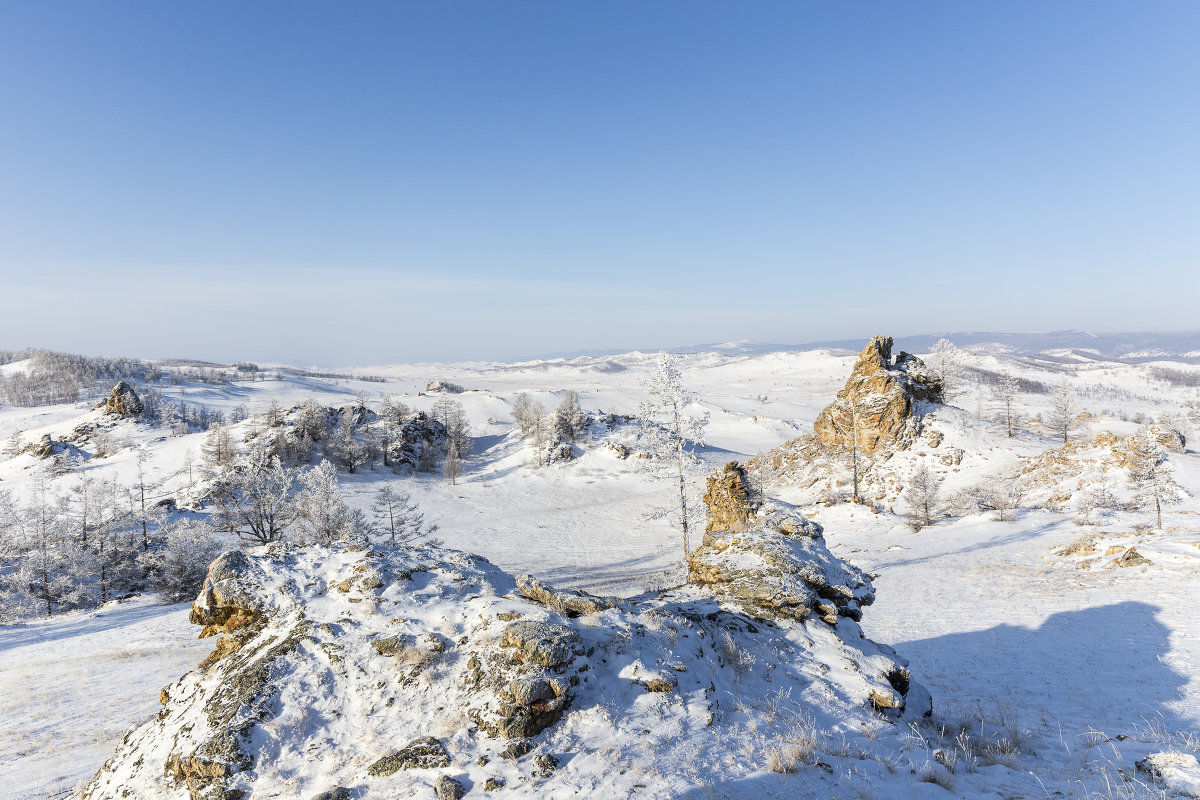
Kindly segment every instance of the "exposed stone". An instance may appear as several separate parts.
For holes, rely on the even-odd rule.
[[[1165,449],[1171,452],[1180,453],[1184,453],[1186,449],[1186,439],[1183,434],[1173,429],[1158,425],[1150,425],[1147,432]]]
[[[500,755],[503,758],[515,761],[527,754],[533,749],[531,744],[526,739],[519,739],[512,742],[501,751]]]
[[[942,403],[942,381],[917,357],[900,351],[893,360],[891,352],[893,341],[891,337],[877,336],[871,339],[860,354],[849,378],[834,402],[823,410],[814,423],[814,432],[818,441],[826,447],[849,450],[856,440],[858,452],[868,455],[892,446],[902,449],[910,444],[919,426],[919,403]]]
[[[339,786],[329,790],[321,792],[311,798],[311,800],[350,800],[351,796],[350,790],[344,787]]]
[[[1115,567],[1130,567],[1144,565],[1151,565],[1153,562],[1141,555],[1134,547],[1131,547],[1111,562]]]
[[[375,776],[385,776],[393,774],[399,770],[415,768],[424,769],[449,767],[451,763],[446,749],[438,739],[431,737],[423,737],[411,741],[401,750],[379,759],[368,767],[368,774]]]
[[[116,384],[103,404],[104,413],[122,417],[133,417],[142,413],[144,406],[134,387],[122,379]]]
[[[654,693],[668,693],[672,691],[677,687],[668,679],[661,677],[654,677],[644,683],[646,691]]]
[[[547,668],[555,668],[564,665],[575,655],[580,654],[580,638],[579,633],[568,626],[525,620],[509,624],[502,633],[499,643],[500,648],[515,648],[512,659]]]
[[[200,597],[193,604],[189,617],[191,623],[203,626],[200,638],[220,633],[226,633],[255,622],[261,617],[262,611],[261,601],[251,586],[253,567],[249,559],[240,551],[231,551],[222,555],[210,565]]]
[[[558,758],[550,754],[543,753],[535,757],[534,762],[534,769],[533,773],[535,777],[546,778],[550,777],[558,767],[560,763]]]
[[[425,388],[425,393],[438,393],[457,394],[465,391],[463,386],[444,380],[433,380],[428,382]]]
[[[744,468],[736,461],[726,462],[722,470],[709,476],[703,500],[708,507],[708,521],[706,527],[706,533],[721,531],[741,531],[749,527],[755,510]]]
[[[484,791],[494,791],[505,787],[505,782],[502,778],[489,777],[485,779],[483,786]]]
[[[803,620],[814,614],[834,626],[838,616],[861,620],[861,608],[874,602],[873,591],[865,574],[833,556],[824,544],[819,527],[798,513],[773,508],[766,511],[755,527],[745,531],[705,534],[703,544],[690,555],[688,564],[690,581],[736,602],[749,615],[764,619],[773,619],[780,616]]]
[[[556,589],[529,575],[523,575],[516,578],[517,590],[526,597],[548,607],[565,613],[569,616],[578,616],[620,606],[622,602],[617,598],[595,596],[581,591]],[[504,621],[507,614],[501,613],[496,616]]]
[[[37,443],[28,446],[26,450],[36,457],[41,458],[46,458],[51,456],[55,453],[56,447],[49,434],[44,434]]]
[[[434,789],[439,800],[460,800],[465,795],[466,790],[462,783],[446,775],[441,775],[434,783]]]
[[[376,639],[371,642],[373,648],[382,655],[393,655],[411,644],[405,637],[397,635]]]

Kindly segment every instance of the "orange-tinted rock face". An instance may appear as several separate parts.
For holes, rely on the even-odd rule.
[[[916,357],[900,351],[894,360],[891,355],[892,337],[875,336],[860,353],[851,375],[833,403],[823,410],[814,423],[814,434],[822,445],[850,450],[856,441],[858,451],[868,454],[890,446],[906,447],[915,432],[915,404],[919,402],[940,403],[943,398],[941,381]]]

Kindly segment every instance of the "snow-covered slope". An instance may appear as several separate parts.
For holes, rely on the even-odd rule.
[[[812,492],[783,480],[772,490],[823,524],[833,552],[874,575],[877,599],[861,623],[869,638],[896,647],[934,697],[934,723],[913,731],[868,724],[845,734],[832,717],[813,721],[822,742],[795,775],[771,772],[767,762],[780,734],[750,717],[726,716],[724,760],[696,761],[682,739],[654,739],[653,777],[691,775],[714,796],[805,796],[874,797],[925,797],[952,796],[1084,797],[1110,783],[1112,796],[1158,796],[1124,780],[1151,782],[1133,763],[1158,749],[1195,754],[1200,723],[1200,628],[1193,618],[1200,554],[1200,463],[1192,443],[1168,458],[1188,497],[1165,511],[1162,529],[1146,525],[1151,514],[1130,505],[1125,468],[1110,465],[1100,436],[1128,437],[1144,419],[1186,412],[1195,395],[1196,366],[1176,361],[1144,364],[989,352],[966,354],[967,378],[957,394],[925,420],[925,433],[938,433],[878,465],[868,505],[823,505]],[[434,378],[459,383],[475,441],[465,476],[454,486],[434,475],[396,475],[379,467],[340,477],[352,503],[367,510],[373,491],[386,481],[412,492],[449,547],[483,556],[508,573],[530,573],[557,585],[631,597],[678,582],[679,532],[667,513],[677,501],[677,486],[653,477],[615,448],[632,429],[596,427],[573,461],[536,468],[512,424],[512,404],[522,391],[552,409],[570,388],[593,414],[636,414],[654,358],[631,353],[511,364],[407,365],[354,369],[386,378],[385,383],[299,376],[216,385],[185,381],[158,386],[167,398],[230,413],[240,405],[260,414],[273,400],[286,409],[311,398],[325,406],[345,406],[362,390],[376,409],[385,391],[426,412],[440,396],[421,393]],[[199,660],[181,611],[138,605],[104,610],[128,621],[117,631],[82,611],[47,620],[0,626],[5,745],[0,751],[0,798],[40,798],[84,782],[116,745],[112,732],[147,718],[162,686]],[[843,351],[744,353],[728,350],[680,357],[685,379],[711,417],[698,475],[731,459],[746,460],[806,432],[841,387],[855,359]],[[78,464],[49,480],[52,491],[65,493],[83,476],[132,482],[140,466],[159,488],[156,496],[182,498],[197,489],[202,433],[178,435],[144,422],[114,422],[115,453],[100,458],[92,442],[80,440]],[[903,486],[922,463],[938,477],[942,498],[1019,473],[1034,483],[1022,507],[1001,522],[992,510],[945,518],[916,533],[907,524]],[[25,442],[66,437],[95,415],[88,404],[0,410],[0,442],[19,430]],[[1075,388],[1081,414],[1065,456],[1041,421],[1051,406],[1045,390],[1065,376]],[[997,422],[989,378],[1007,370],[1025,381],[1014,438]],[[49,463],[28,454],[0,460],[0,486],[24,499]],[[1085,490],[1105,481],[1121,503],[1083,519],[1076,505]],[[164,642],[119,660],[122,669],[96,669],[128,640]],[[1111,563],[1131,546],[1150,563],[1123,568]],[[764,650],[747,669],[755,681],[766,681]],[[747,762],[737,779],[722,780],[730,759]],[[869,758],[831,761],[858,746]],[[232,426],[237,441],[249,434],[249,421]],[[863,776],[852,789],[840,776]],[[846,472],[828,476],[845,486]]]

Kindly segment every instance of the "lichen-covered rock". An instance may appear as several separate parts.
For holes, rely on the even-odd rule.
[[[132,385],[122,380],[113,387],[108,398],[103,403],[104,412],[111,415],[122,417],[133,417],[142,413],[144,405],[136,391]]]
[[[856,441],[858,452],[868,455],[889,447],[906,448],[919,431],[919,403],[942,403],[942,381],[915,356],[901,351],[892,359],[892,337],[876,336],[871,339],[860,354],[849,378],[835,401],[823,410],[814,423],[814,434],[822,446],[844,450],[852,449]]]
[[[927,712],[928,694],[890,676],[906,674],[893,650],[870,642],[845,616],[833,627],[796,610],[835,619],[866,603],[869,586],[854,584],[855,571],[828,555],[819,528],[781,503],[759,510],[748,531],[709,537],[695,563],[717,568],[721,578],[607,604],[541,584],[526,598],[514,578],[475,556],[432,547],[352,549],[277,545],[226,554],[213,563],[191,617],[208,633],[225,632],[206,663],[163,690],[159,713],[124,736],[115,753],[82,792],[83,800],[210,800],[256,796],[309,797],[332,786],[351,787],[352,796],[404,797],[431,794],[431,781],[452,762],[463,767],[470,787],[484,785],[487,761],[546,751],[548,729],[579,713],[568,735],[581,751],[619,750],[638,769],[612,770],[612,759],[578,759],[566,770],[550,770],[547,764],[500,765],[503,772],[539,778],[510,782],[506,789],[518,797],[566,796],[586,782],[597,796],[629,796],[652,763],[641,731],[657,727],[684,736],[699,758],[716,764],[738,744],[738,726],[713,725],[714,717],[746,696],[776,697],[785,714],[745,710],[765,736],[785,736],[785,720],[810,711],[863,726],[877,719],[870,697],[901,699],[903,708],[887,712],[893,718]],[[375,575],[382,580],[371,601],[352,604],[335,587],[348,576]],[[762,573],[780,596],[767,598],[749,587]],[[396,749],[414,734],[441,736]]]
[[[781,617],[803,620],[814,615],[834,626],[839,616],[861,620],[861,608],[874,602],[873,588],[864,572],[834,557],[825,546],[819,527],[795,512],[786,513],[779,505],[766,510],[755,526],[745,531],[728,531],[718,534],[705,534],[703,544],[690,556],[688,564],[690,581],[734,602],[751,616],[770,619]]]
[[[25,450],[38,458],[47,458],[55,454],[56,450],[56,445],[52,440],[50,434],[44,434],[37,443],[26,446]]]
[[[709,476],[703,498],[708,510],[708,519],[705,532],[745,530],[750,525],[755,509],[745,471],[739,462],[727,462],[723,469]]]
[[[595,613],[605,609],[618,607],[621,603],[620,599],[593,595],[581,591],[556,589],[528,574],[516,577],[517,590],[524,596],[547,607],[563,612],[570,616]],[[506,618],[501,614],[500,619]]]
[[[434,789],[439,800],[460,800],[465,795],[466,790],[462,783],[446,775],[441,775],[434,783]]]
[[[203,626],[200,638],[220,633],[226,633],[255,622],[261,617],[263,610],[262,600],[255,588],[255,567],[242,551],[231,551],[222,555],[210,565],[200,596],[193,605],[189,617],[191,623]]]
[[[581,654],[579,634],[569,626],[523,620],[509,624],[503,631],[499,644],[500,648],[513,648],[512,659],[547,668],[553,668],[565,665],[573,656]]]
[[[449,755],[441,741],[432,737],[421,737],[410,742],[402,749],[377,760],[368,767],[368,774],[374,776],[384,776],[391,775],[401,769],[422,769],[443,768],[451,765]]]

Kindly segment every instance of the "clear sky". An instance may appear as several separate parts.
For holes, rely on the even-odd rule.
[[[1200,2],[500,2],[0,2],[0,348],[36,346],[90,353],[347,364],[510,357],[589,348],[649,348],[746,338],[780,343],[949,330],[1159,330],[1200,328]]]

